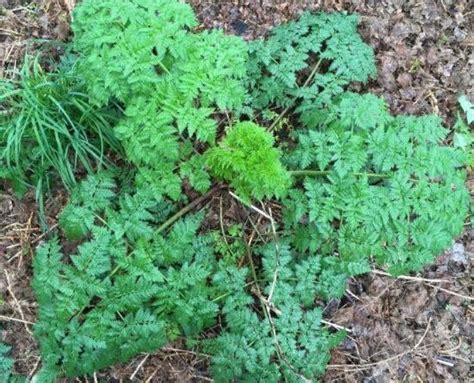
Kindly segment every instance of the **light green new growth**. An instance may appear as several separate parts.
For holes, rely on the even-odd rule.
[[[212,174],[229,182],[241,198],[248,202],[252,197],[258,200],[275,197],[280,198],[285,195],[290,183],[290,178],[280,161],[280,151],[274,147],[274,139],[273,135],[252,122],[240,122],[229,129],[225,137],[219,145],[207,151],[205,157]]]

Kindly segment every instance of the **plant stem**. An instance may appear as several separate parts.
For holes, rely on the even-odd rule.
[[[325,171],[305,170],[297,170],[293,171],[289,171],[290,175],[295,177],[304,176],[325,176],[329,175],[332,171]],[[351,173],[351,175],[358,176],[366,176],[369,178],[390,178],[390,175],[386,174],[375,173],[353,172],[355,173]]]
[[[171,217],[166,221],[157,229],[156,233],[161,233],[169,227],[173,225],[176,221],[189,212],[204,201],[206,200],[219,190],[224,188],[226,186],[220,185],[216,185],[210,190],[205,194],[197,198],[183,208]]]
[[[162,70],[166,72],[169,76],[170,72],[166,66],[160,61],[159,60],[158,64]]]

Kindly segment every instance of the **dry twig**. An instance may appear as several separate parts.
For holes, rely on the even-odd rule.
[[[426,282],[435,283],[451,283],[451,281],[443,279],[432,279],[417,277],[403,275],[397,276],[392,276],[391,274],[375,269],[371,271],[373,274],[390,277],[397,279],[400,279],[414,281]]]
[[[235,194],[233,192],[229,191],[229,194],[234,198],[240,202],[244,205],[247,206],[251,209],[260,214],[266,218],[271,221],[274,219],[265,212],[253,205],[248,205],[243,202],[242,199]]]
[[[142,360],[138,365],[132,374],[131,373],[130,379],[132,382],[136,375],[139,371],[150,355],[151,354],[146,354],[144,358]]]
[[[12,288],[9,273],[5,270],[4,270],[6,278],[7,284],[7,289],[15,304],[16,305],[21,318],[25,326],[26,331],[31,335],[32,335],[32,333],[29,328],[28,326],[28,322],[25,318],[21,305],[15,295]]]
[[[12,317],[4,316],[5,315],[0,315],[0,320],[9,321],[17,322],[22,323],[29,325],[33,325],[35,323],[21,319],[16,318]]]
[[[458,293],[441,287],[440,286],[436,286],[429,283],[424,283],[427,285],[433,288],[444,292],[461,298],[466,300],[473,301],[474,299],[474,297],[469,296]]]

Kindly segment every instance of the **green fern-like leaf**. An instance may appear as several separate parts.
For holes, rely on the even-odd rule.
[[[439,144],[447,135],[439,118],[432,116],[413,117],[409,116],[394,117],[389,115],[383,102],[372,95],[359,95],[348,93],[339,98],[326,110],[303,117],[309,129],[297,134],[298,145],[287,158],[289,165],[313,170],[295,172],[307,176],[304,185],[308,205],[305,211],[310,231],[319,235],[323,241],[312,243],[309,237],[305,246],[327,254],[338,253],[346,265],[343,271],[351,276],[369,270],[367,259],[372,257],[382,265],[387,265],[393,273],[401,273],[419,269],[450,245],[452,238],[461,232],[468,203],[468,195],[464,185],[465,175],[461,169],[465,159],[465,152]],[[298,226],[303,217],[300,213],[291,224]]]
[[[341,333],[331,334],[321,325],[322,310],[315,305],[315,298],[318,294],[318,287],[325,282],[327,291],[342,284],[333,278],[334,285],[330,286],[330,282],[321,269],[321,259],[305,255],[303,260],[297,261],[302,255],[295,252],[285,241],[278,243],[270,243],[256,250],[263,259],[263,272],[255,283],[262,284],[262,293],[271,298],[271,304],[256,297],[265,308],[260,319],[253,310],[255,303],[253,298],[245,288],[245,278],[248,274],[247,270],[221,270],[213,279],[219,292],[224,301],[225,327],[219,336],[206,342],[206,350],[212,354],[211,369],[214,379],[219,382],[241,381],[245,382],[262,381],[277,382],[285,380],[290,382],[315,381],[323,373],[330,356],[329,350],[337,345],[343,337]]]
[[[252,106],[257,109],[264,109],[273,104],[279,107],[295,107],[300,100],[299,111],[328,104],[334,96],[340,94],[349,82],[365,82],[375,73],[374,56],[372,49],[362,41],[357,32],[357,16],[338,13],[321,13],[317,14],[305,13],[301,18],[273,29],[269,38],[265,41],[259,40],[251,44],[249,67],[249,85],[251,90]],[[327,73],[318,73],[323,64],[328,67]],[[309,79],[309,81],[301,80],[301,78]]]
[[[72,240],[83,238],[94,223],[96,215],[102,211],[110,205],[112,199],[115,195],[115,182],[112,173],[103,172],[97,175],[90,176],[74,190],[70,198],[70,202],[67,206],[61,213],[59,219],[59,223],[67,238]]]
[[[169,203],[159,199],[147,190],[138,190],[130,194],[117,195],[111,191],[115,183],[108,175],[99,175],[84,181],[74,193],[65,211],[71,214],[80,206],[93,214],[94,219],[87,224],[87,236],[71,254],[63,254],[58,240],[53,239],[40,246],[35,256],[33,286],[39,305],[38,321],[35,325],[35,334],[41,347],[43,367],[39,376],[45,381],[52,376],[77,376],[90,373],[119,362],[123,362],[142,352],[150,352],[159,348],[181,333],[194,335],[215,323],[218,307],[211,299],[213,292],[207,281],[217,265],[209,241],[196,235],[203,215],[187,218],[174,226],[168,234],[158,229],[174,209]],[[91,202],[87,199],[93,193]]]
[[[10,347],[3,343],[0,343],[0,378],[2,382],[9,383],[22,383],[27,381],[23,378],[13,373],[13,369],[14,361],[8,354],[10,350]]]
[[[83,55],[78,68],[88,85],[89,93],[96,102],[103,104],[114,97],[126,102],[140,95],[149,96],[160,79],[156,69],[162,67],[167,60],[179,58],[182,54],[179,39],[186,34],[185,28],[191,28],[197,24],[190,6],[176,1],[167,1],[135,0],[129,1],[89,0],[83,2],[76,8],[72,28],[74,32],[74,48]]]

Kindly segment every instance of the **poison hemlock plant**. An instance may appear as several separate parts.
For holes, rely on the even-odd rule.
[[[134,1],[88,0],[81,3],[77,8],[73,29],[75,33],[74,46],[81,55],[79,69],[88,84],[91,97],[100,105],[112,99],[119,99],[125,106],[125,117],[120,123],[115,132],[124,145],[128,159],[138,167],[137,183],[153,189],[156,194],[168,196],[175,200],[180,198],[182,178],[186,178],[197,191],[204,192],[210,187],[209,175],[202,169],[203,159],[194,158],[180,171],[180,163],[186,163],[194,154],[192,149],[195,139],[203,144],[214,145],[218,125],[213,116],[218,111],[230,111],[240,109],[247,98],[243,80],[246,74],[247,46],[240,38],[225,35],[220,31],[193,33],[189,30],[198,24],[190,6],[176,1],[163,0],[155,1]]]
[[[227,180],[240,196],[246,201],[250,201],[251,197],[260,200],[264,198],[281,197],[285,195],[290,183],[290,176],[280,162],[280,151],[274,147],[274,136],[261,127],[251,122],[241,122],[230,128],[222,142],[217,146],[208,150],[206,154],[207,163],[213,175]]]
[[[294,176],[304,176],[304,195],[297,191],[290,194],[287,223],[301,234],[296,236],[299,246],[320,254],[336,254],[346,263],[350,274],[352,269],[368,270],[369,255],[382,265],[388,265],[391,272],[397,274],[419,270],[450,245],[453,237],[461,233],[468,206],[469,196],[464,184],[466,174],[462,169],[466,155],[460,150],[441,145],[448,133],[437,116],[412,117],[408,116],[391,117],[387,111],[383,101],[374,96],[345,93],[327,109],[301,118],[307,122],[307,129],[295,134],[298,144],[288,158],[289,167],[300,169],[293,172]]]
[[[118,101],[126,111],[114,131],[123,145],[128,160],[137,167],[135,181],[124,187],[113,170],[90,176],[74,190],[58,221],[66,239],[77,241],[68,255],[57,237],[40,246],[35,257],[33,286],[39,303],[39,317],[34,329],[42,351],[40,382],[54,382],[58,377],[88,374],[144,352],[150,352],[183,335],[191,346],[202,347],[211,357],[211,372],[216,382],[314,382],[323,374],[331,352],[344,335],[322,326],[323,300],[343,296],[348,277],[369,271],[372,259],[396,273],[418,270],[442,250],[461,229],[469,197],[464,187],[465,152],[440,145],[447,133],[437,117],[391,116],[381,98],[344,91],[351,81],[365,82],[374,72],[373,52],[357,35],[357,17],[340,14],[305,14],[300,20],[278,28],[267,41],[252,42],[250,64],[245,42],[217,31],[194,33],[195,19],[189,6],[177,1],[153,0],[85,0],[76,8],[74,46],[80,57],[77,66],[95,106]],[[221,237],[201,224],[205,214],[188,214],[196,205],[190,203],[179,211],[177,202],[186,199],[181,186],[184,179],[200,194],[213,185],[211,175],[229,183],[244,200],[278,197],[284,205],[282,223],[262,224],[252,246],[242,233],[225,228],[221,217]],[[291,109],[296,112],[303,127],[294,131],[283,155],[272,134],[253,122],[239,122],[229,129],[218,144],[217,112],[241,113],[250,104],[256,115],[275,116],[273,108],[283,111],[274,122]],[[210,339],[200,338],[204,330],[218,325],[222,331]],[[284,125],[289,126],[295,119],[289,116]],[[249,98],[244,83],[249,83]]]
[[[5,79],[0,81],[0,162],[6,169],[4,176],[9,179],[21,190],[31,185],[36,186],[38,195],[47,189],[52,176],[58,176],[66,188],[71,189],[76,183],[75,171],[80,167],[91,173],[97,168],[107,164],[106,155],[107,150],[121,151],[121,147],[112,130],[113,125],[117,119],[116,113],[106,108],[99,108],[91,105],[86,94],[82,93],[83,87],[80,80],[71,70],[61,69],[48,73],[41,67],[38,57],[34,58],[26,56],[17,79]]]

